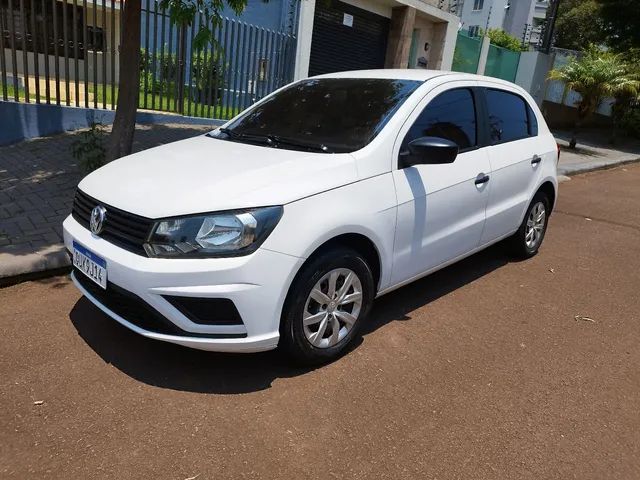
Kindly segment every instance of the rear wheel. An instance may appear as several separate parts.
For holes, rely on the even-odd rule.
[[[374,284],[372,272],[365,260],[360,254],[351,249],[339,247],[320,254],[303,267],[294,281],[286,300],[281,323],[281,344],[297,361],[307,364],[317,364],[332,361],[344,353],[355,338],[370,309],[374,296]]]
[[[550,210],[550,201],[547,195],[538,191],[531,202],[520,227],[510,240],[514,254],[522,258],[529,258],[535,255],[538,251],[544,238],[547,228]]]

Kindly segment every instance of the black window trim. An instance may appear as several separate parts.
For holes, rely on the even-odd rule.
[[[459,150],[459,154],[466,153],[477,150],[486,146],[482,143],[486,140],[486,135],[488,129],[484,122],[480,123],[480,118],[488,118],[486,115],[486,104],[483,104],[484,98],[484,94],[481,87],[469,85],[467,86],[458,86],[444,90],[432,98],[420,111],[407,130],[400,143],[400,149],[398,153],[397,163],[397,169],[403,169],[401,156],[402,152],[402,145],[414,124],[430,103],[441,95],[454,90],[469,90],[471,94],[474,106],[474,110],[476,126],[476,145]],[[429,96],[429,92],[424,96]]]
[[[524,99],[527,107],[528,129],[529,137],[537,137],[539,134],[539,122],[537,117],[530,104]],[[535,118],[536,127],[536,131],[537,132],[533,133],[533,127],[532,118]]]
[[[487,142],[486,146],[496,146],[529,138],[533,138],[538,136],[531,133],[532,128],[530,115],[535,115],[528,101],[520,94],[497,86],[483,86],[478,88],[482,90],[481,94],[483,101],[485,111],[484,120],[484,130],[486,130],[487,135],[485,139]],[[489,127],[489,114],[488,103],[486,93],[487,90],[492,90],[513,95],[519,98],[524,102],[527,119],[527,134],[528,135],[495,143],[491,142]]]

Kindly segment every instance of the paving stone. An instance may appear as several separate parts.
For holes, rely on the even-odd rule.
[[[50,266],[42,260],[28,262],[27,257],[32,258],[39,249],[64,251],[62,243],[62,222],[70,214],[77,184],[85,176],[70,153],[71,144],[77,139],[79,131],[55,136],[31,140],[0,148],[1,167],[0,172],[0,254],[7,253],[17,256],[10,262],[12,267],[5,272],[0,264],[0,278],[17,272],[34,271],[60,266],[61,262],[69,263],[65,253]],[[181,125],[138,126],[135,137],[134,152],[173,141],[188,138],[210,131],[212,127]],[[26,258],[23,266],[17,265],[22,257]]]

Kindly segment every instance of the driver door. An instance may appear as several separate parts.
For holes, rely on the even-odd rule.
[[[450,82],[429,92],[407,120],[401,129],[394,148],[394,159],[400,160],[393,174],[397,195],[397,219],[392,276],[392,285],[405,282],[428,273],[477,249],[482,236],[490,187],[490,165],[486,149],[481,147],[481,129],[477,127],[479,119],[476,82]],[[443,164],[423,164],[402,168],[401,158],[408,153],[408,142],[424,136],[445,138],[459,144],[459,154],[453,163]]]

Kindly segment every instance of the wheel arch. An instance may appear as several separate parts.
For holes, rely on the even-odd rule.
[[[374,288],[375,286],[374,298],[380,288],[380,282],[382,274],[383,265],[380,251],[373,240],[368,236],[362,233],[350,232],[335,235],[323,241],[313,249],[306,259],[298,268],[291,281],[288,286],[282,307],[281,316],[283,315],[287,306],[291,301],[291,293],[294,285],[304,267],[319,255],[333,248],[340,247],[346,247],[351,248],[362,255],[371,269],[374,280]],[[282,322],[279,327],[282,328]]]
[[[541,192],[547,195],[550,200],[550,210],[549,214],[551,214],[554,208],[557,196],[556,187],[550,180],[545,180],[539,187],[535,193]]]
[[[361,254],[365,259],[371,269],[374,280],[374,284],[377,292],[380,282],[382,265],[380,253],[374,242],[368,237],[360,233],[346,233],[334,237],[326,241],[315,250],[310,258],[320,254],[330,249],[338,246],[342,246],[350,248]]]

